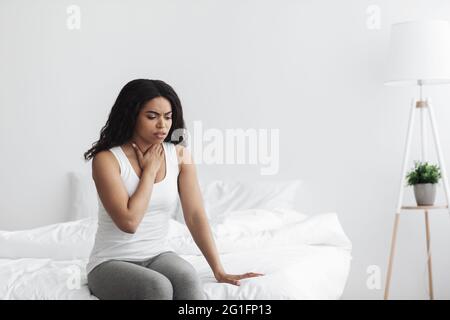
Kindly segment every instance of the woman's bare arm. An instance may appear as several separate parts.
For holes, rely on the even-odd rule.
[[[181,160],[181,170],[179,174],[178,181],[180,201],[182,206],[183,213],[186,224],[195,242],[205,257],[215,275],[224,272],[208,221],[208,219],[203,205],[203,201],[198,181],[195,165],[189,150],[179,145],[177,151]]]
[[[177,151],[181,159],[181,170],[179,174],[179,191],[182,208],[186,224],[195,242],[205,257],[211,268],[216,279],[220,282],[230,283],[236,285],[240,285],[240,279],[262,276],[262,273],[249,272],[244,274],[230,274],[226,273],[221,263],[219,254],[209,225],[208,220],[203,204],[203,200],[198,181],[195,165],[189,151],[182,146],[177,146]]]
[[[156,174],[153,170],[143,170],[140,181],[136,190],[130,198],[120,176],[120,168],[116,160],[110,151],[102,151],[95,156],[92,162],[92,174],[99,197],[105,209],[119,229],[127,233],[135,233],[148,207],[152,192]]]

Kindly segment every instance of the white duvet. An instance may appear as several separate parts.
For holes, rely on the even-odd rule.
[[[272,210],[250,209],[233,211],[219,219],[211,220],[211,227],[224,268],[228,273],[237,274],[248,272],[260,272],[266,275],[241,280],[241,287],[217,282],[207,262],[194,242],[186,226],[171,219],[169,237],[172,245],[176,252],[195,267],[203,283],[204,291],[208,299],[339,299],[344,289],[350,268],[351,256],[351,243],[342,229],[336,213],[327,213],[308,216],[290,209],[276,209]],[[91,218],[78,221],[53,225],[26,231],[0,232],[0,299],[97,299],[89,293],[85,269],[90,249],[93,243],[96,221]]]

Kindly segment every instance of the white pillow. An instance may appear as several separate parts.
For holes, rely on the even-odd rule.
[[[57,260],[88,259],[94,243],[97,223],[97,218],[86,218],[79,220],[54,224],[26,230],[10,231],[0,231],[0,259],[41,258],[50,258]],[[307,216],[294,210],[284,209],[265,210],[257,209],[229,211],[223,216],[223,221],[217,220],[211,223],[214,236],[219,240],[223,237],[227,239],[231,236],[247,235],[257,232],[265,231],[304,220]],[[192,238],[186,225],[171,219],[169,223],[169,237],[174,243],[192,241]]]
[[[325,245],[338,247],[351,250],[351,242],[343,230],[336,213],[325,213],[309,216],[293,210],[252,210],[234,211],[232,215],[228,214],[224,222],[210,227],[219,253],[223,254],[274,246],[284,247],[292,245]],[[197,255],[202,254],[186,226],[171,219],[169,243],[178,254]]]
[[[214,219],[227,212],[236,210],[257,209],[264,209],[268,210],[278,208],[295,209],[296,196],[298,197],[301,184],[301,180],[295,179],[290,180],[258,181],[236,181],[214,180],[209,182],[199,181],[200,188],[206,213],[210,219]],[[93,179],[90,172],[69,172],[72,187],[71,212],[71,220],[77,220],[85,218],[96,218],[98,211],[98,201],[97,190]],[[177,210],[171,214],[171,217],[179,222],[184,223],[184,219],[180,201],[178,200]]]
[[[89,255],[94,243],[97,224],[97,219],[90,218],[80,220],[54,224],[27,230],[9,231],[0,231],[0,258],[14,259],[25,258],[51,258],[57,260],[88,259]]]
[[[215,223],[210,223],[212,232],[215,238],[219,238],[231,235],[236,236],[244,234],[249,234],[276,229],[286,225],[290,225],[294,223],[302,221],[308,218],[306,214],[290,209],[283,209],[278,209],[269,210],[261,209],[253,209],[230,211],[226,213],[221,221],[215,221]],[[192,237],[187,226],[173,219],[169,219],[169,231],[168,238]]]
[[[258,209],[264,209],[269,210],[278,208],[295,209],[296,198],[299,197],[299,192],[302,182],[298,179],[290,180],[254,181],[247,181],[239,180],[237,181],[215,180],[209,182],[199,181],[200,188],[206,213],[208,217],[213,223],[217,220],[222,219],[222,216],[228,212],[237,210]],[[89,172],[70,172],[71,185],[73,186],[71,205],[72,210],[71,217],[75,220],[92,217],[97,217],[98,207],[98,198],[95,184]],[[184,219],[180,200],[178,199],[177,209],[170,216],[179,222],[184,223]]]
[[[209,220],[213,223],[221,221],[228,212],[239,210],[256,209],[261,209],[270,210],[279,208],[288,209],[295,209],[296,198],[298,197],[301,184],[301,180],[294,179],[292,180],[254,181],[234,181],[216,180],[206,183],[200,181],[199,183],[205,210]],[[173,218],[183,224],[184,220],[180,202]]]
[[[71,188],[71,200],[70,214],[71,220],[78,220],[86,218],[93,218],[97,217],[98,211],[98,199],[97,192],[94,181],[90,172],[72,171],[74,172],[69,172],[69,176]]]

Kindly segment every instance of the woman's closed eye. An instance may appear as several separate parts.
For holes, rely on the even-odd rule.
[[[157,118],[157,117],[152,116],[154,117],[150,116],[146,118],[153,120]],[[168,120],[169,120],[173,118],[171,116],[167,116],[167,117],[164,118]]]

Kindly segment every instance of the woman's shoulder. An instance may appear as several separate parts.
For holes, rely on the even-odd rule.
[[[100,151],[93,156],[92,160],[95,161],[97,158],[97,162],[108,161],[108,158],[111,162],[111,159],[114,159],[114,154],[117,154],[119,146],[114,146],[116,147],[111,147],[111,148]]]
[[[188,153],[188,149],[184,146],[180,144],[176,144],[176,145],[174,144],[177,154],[177,155],[180,159],[187,151]]]
[[[179,144],[173,144],[177,152],[177,154],[181,153],[182,151],[185,147]]]
[[[100,151],[93,156],[92,161],[95,162],[101,162],[108,161],[108,159],[112,159],[112,153],[109,148],[108,150],[104,150]]]
[[[93,157],[92,162],[92,172],[94,175],[96,171],[97,172],[101,170],[112,170],[117,171],[118,169],[120,173],[120,167],[112,152],[111,153],[111,149],[106,149],[108,150],[103,150],[99,152]]]
[[[174,149],[177,156],[178,169],[179,171],[177,172],[180,172],[182,167],[182,148],[184,148],[183,146],[179,145],[173,144]]]
[[[180,165],[180,166],[184,164],[189,164],[193,163],[192,157],[189,149],[186,147],[180,144],[176,144],[178,145],[175,145],[176,152],[177,154],[178,162]]]

